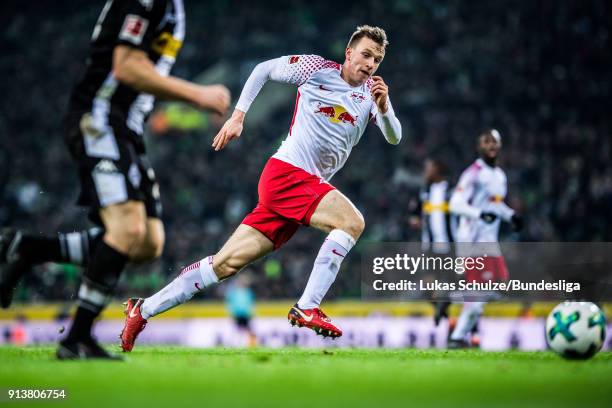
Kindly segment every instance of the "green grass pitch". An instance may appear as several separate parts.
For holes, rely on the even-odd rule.
[[[54,347],[0,347],[0,407],[164,407],[176,408],[195,407],[424,407],[612,407],[612,352],[601,353],[589,361],[565,361],[550,352],[497,352],[428,350],[302,349],[191,349],[179,347],[137,347],[124,362],[60,362],[53,359]],[[67,400],[53,402],[7,401],[8,388],[67,389]]]

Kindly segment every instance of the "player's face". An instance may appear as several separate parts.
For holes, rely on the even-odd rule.
[[[431,183],[437,176],[437,168],[433,160],[426,159],[424,166],[424,175],[423,173],[424,178],[427,183]]]
[[[355,44],[353,48],[349,47],[345,51],[348,71],[348,81],[351,85],[356,86],[363,84],[369,77],[373,75],[384,58],[385,52],[383,47],[365,36]]]
[[[479,138],[479,142],[478,149],[479,153],[484,159],[489,160],[495,160],[499,154],[500,146],[496,139],[492,135],[488,134],[484,134]]]

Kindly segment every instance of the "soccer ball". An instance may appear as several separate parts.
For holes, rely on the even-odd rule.
[[[600,308],[591,302],[576,302],[566,301],[556,306],[549,315],[546,322],[546,337],[549,347],[564,358],[573,359],[589,359],[601,349],[606,337],[606,323],[604,315]]]

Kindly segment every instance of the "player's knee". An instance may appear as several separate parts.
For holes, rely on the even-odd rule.
[[[360,213],[358,213],[356,218],[355,225],[355,233],[356,231],[359,235],[360,236],[363,232],[365,229],[365,220],[362,214]]]
[[[130,261],[133,263],[138,264],[150,262],[160,257],[162,253],[164,245],[164,240],[163,236],[147,236],[147,238],[141,242],[139,246],[135,247],[133,251],[130,254]]]
[[[478,315],[478,316],[482,314],[484,310],[484,307],[485,303],[483,302],[466,302],[465,305],[466,309],[468,310],[470,314],[474,315]]]
[[[104,222],[106,231],[105,238],[109,243],[122,252],[130,254],[137,248],[141,246],[146,237],[147,232],[146,215],[143,202],[128,202],[108,207],[102,210],[101,215]]]
[[[163,251],[165,240],[163,237],[157,237],[149,241],[149,247],[151,251],[151,255],[152,259],[156,259],[160,257],[161,257]]]
[[[146,226],[144,222],[138,221],[133,221],[126,225],[123,232],[125,237],[127,241],[131,243],[131,246],[138,246],[142,245],[145,239],[146,235]]]
[[[223,259],[216,259],[219,257],[216,255],[213,262],[213,268],[217,276],[220,280],[228,278],[238,273],[245,265],[244,265],[236,259],[232,257],[230,257]]]
[[[146,228],[145,223],[138,220],[125,220],[127,221],[112,228],[108,228],[106,233],[109,240],[121,251],[128,254],[133,252],[142,245],[146,235]]]
[[[344,220],[343,224],[340,228],[352,236],[355,240],[359,239],[365,228],[365,221],[363,217],[360,213],[356,213]]]

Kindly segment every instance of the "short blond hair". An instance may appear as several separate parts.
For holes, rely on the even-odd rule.
[[[351,36],[349,41],[346,47],[353,48],[362,38],[366,37],[378,44],[384,49],[389,44],[385,30],[379,27],[375,27],[367,25],[363,25],[357,27],[355,32]]]

